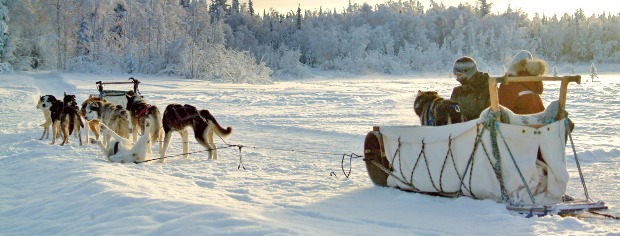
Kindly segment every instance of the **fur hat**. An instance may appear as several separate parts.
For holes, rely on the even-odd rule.
[[[457,81],[459,81],[462,85],[478,71],[478,70],[476,62],[473,58],[465,56],[462,57],[456,60],[453,66],[453,74],[457,76]]]
[[[540,76],[546,74],[547,70],[547,65],[546,61],[539,59],[534,59],[531,53],[525,50],[521,50],[514,56],[512,61],[507,71],[507,75],[514,76]]]

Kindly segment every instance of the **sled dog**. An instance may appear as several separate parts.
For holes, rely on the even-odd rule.
[[[127,99],[127,103],[126,107],[130,114],[129,116],[133,130],[132,134],[134,143],[137,139],[138,132],[142,135],[150,135],[153,141],[150,144],[149,153],[152,153],[152,148],[156,142],[159,142],[159,150],[161,153],[162,147],[162,135],[163,131],[162,122],[162,116],[160,110],[156,106],[148,104],[141,95],[132,92],[125,95]],[[145,133],[145,122],[148,120],[152,126],[149,133]]]
[[[92,130],[95,136],[95,140],[99,140],[100,133],[99,128],[100,128],[99,124],[99,120],[95,120],[89,121],[85,118],[86,114],[86,107],[91,103],[96,101],[100,101],[103,100],[98,97],[91,95],[89,95],[88,99],[86,99],[83,103],[82,101],[81,107],[79,113],[82,118],[84,118],[86,124],[85,126],[86,140],[90,140],[89,136],[90,130]]]
[[[106,159],[112,162],[127,163],[137,163],[145,161],[150,146],[151,138],[149,135],[142,135],[138,141],[134,145],[130,140],[119,135],[103,123],[100,123],[100,131],[105,135],[109,135],[112,139],[110,145],[104,145],[101,140],[97,140],[91,139],[90,142],[98,145]],[[145,132],[148,132],[151,128],[150,122],[147,119],[144,124],[145,128]]]
[[[130,130],[129,123],[129,119],[127,110],[120,105],[116,105],[108,102],[104,100],[96,101],[92,102],[86,106],[85,111],[85,119],[90,122],[96,120],[104,124],[118,135],[124,138],[129,138]],[[103,135],[103,144],[108,145],[111,138],[108,132]]]
[[[458,103],[451,100],[442,98],[436,91],[421,91],[419,90],[414,102],[414,110],[416,114],[419,117],[421,125],[428,126],[439,126],[457,123],[465,122],[466,120]]]
[[[54,137],[57,137],[57,132],[61,131],[63,136],[63,140],[61,146],[69,142],[69,138],[74,131],[75,130],[79,140],[80,146],[82,145],[81,128],[84,126],[80,117],[78,113],[79,112],[79,108],[77,104],[75,95],[69,95],[65,93],[64,95],[62,112],[60,114],[60,120],[59,124],[54,124],[54,126],[59,125],[54,132]]]
[[[49,131],[51,127],[52,124],[51,113],[50,109],[52,105],[55,101],[57,101],[56,97],[52,95],[43,95],[45,96],[40,96],[40,98],[38,101],[36,108],[42,110],[44,118],[45,118],[45,123],[44,123],[39,126],[43,127],[43,133],[40,139],[41,140],[45,138],[49,138]]]
[[[163,115],[163,127],[165,135],[164,139],[163,148],[160,152],[162,159],[159,160],[163,162],[165,154],[170,143],[171,136],[174,131],[179,132],[181,136],[183,144],[183,149],[184,157],[188,158],[189,145],[188,142],[188,133],[187,128],[192,127],[197,142],[208,149],[208,158],[210,159],[217,160],[217,152],[216,147],[213,141],[213,134],[216,133],[219,137],[224,138],[228,137],[232,132],[232,127],[222,128],[208,110],[198,110],[192,105],[169,104],[166,108]]]

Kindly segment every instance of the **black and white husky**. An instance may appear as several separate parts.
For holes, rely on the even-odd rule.
[[[151,139],[149,135],[142,135],[138,141],[134,144],[128,139],[120,136],[103,123],[100,123],[100,131],[105,135],[109,135],[112,139],[107,147],[99,140],[91,139],[90,142],[98,145],[100,148],[105,158],[112,162],[127,163],[135,163],[144,162],[146,159],[148,150],[150,149],[150,145]],[[145,123],[145,132],[148,132],[152,128],[148,119]]]
[[[82,145],[81,132],[80,128],[84,126],[78,113],[78,109],[76,100],[75,95],[69,95],[65,93],[62,101],[58,100],[51,102],[50,113],[52,131],[53,137],[51,144],[55,144],[56,139],[57,139],[62,131],[63,140],[61,146],[68,143],[70,135],[75,131],[79,139],[80,145]]]
[[[121,106],[108,102],[104,100],[92,102],[86,106],[85,111],[85,119],[90,122],[90,121],[97,120],[104,124],[108,127],[118,135],[124,138],[128,138],[131,131],[129,124],[129,116],[128,111]],[[103,144],[108,145],[111,138],[109,132],[103,134]]]
[[[42,110],[43,115],[45,120],[45,123],[44,123],[39,126],[43,127],[43,133],[40,139],[41,140],[45,138],[49,138],[49,132],[50,128],[53,123],[51,117],[51,113],[50,109],[53,103],[57,101],[56,97],[52,95],[44,95],[39,97],[41,98],[38,100],[36,108]]]
[[[163,115],[163,127],[165,135],[164,139],[163,148],[160,152],[161,156],[160,162],[163,162],[167,150],[170,142],[171,136],[173,132],[179,132],[181,136],[183,144],[183,153],[185,158],[187,158],[189,149],[188,136],[188,127],[192,127],[196,141],[204,147],[208,149],[208,158],[210,159],[217,160],[217,150],[212,138],[215,132],[220,138],[225,138],[232,133],[232,127],[222,128],[208,110],[198,110],[193,106],[187,104],[183,105],[177,104],[169,104],[166,108]]]

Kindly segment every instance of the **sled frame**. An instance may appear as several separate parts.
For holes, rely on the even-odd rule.
[[[125,102],[118,103],[125,99],[125,95],[133,91],[134,94],[139,94],[138,86],[142,82],[132,77],[128,79],[130,81],[112,82],[104,82],[100,81],[96,82],[97,88],[99,94],[93,94],[90,96],[98,97],[102,99],[106,99],[118,105],[125,107]],[[105,90],[104,87],[106,85],[116,85],[119,84],[133,84],[133,90]],[[116,97],[117,99],[112,99]],[[112,101],[117,100],[119,101]]]
[[[499,102],[498,87],[498,83],[503,83],[505,84],[517,82],[526,82],[549,81],[561,81],[560,92],[558,100],[559,100],[559,106],[558,113],[555,118],[555,120],[559,120],[565,118],[565,112],[566,100],[568,88],[568,84],[571,82],[576,82],[577,84],[581,84],[581,76],[577,75],[573,76],[554,77],[534,76],[526,76],[510,77],[506,76],[500,77],[492,77],[489,79],[490,105],[492,113],[499,111]]]

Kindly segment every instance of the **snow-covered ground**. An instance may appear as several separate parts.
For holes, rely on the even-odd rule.
[[[207,160],[205,152],[192,154],[188,160],[175,155],[181,153],[180,135],[174,134],[166,163],[121,164],[106,162],[95,145],[79,146],[74,137],[68,146],[50,145],[50,139],[40,140],[43,115],[35,106],[39,95],[51,94],[60,97],[65,92],[77,95],[79,101],[96,92],[95,81],[125,81],[129,77],[46,72],[0,75],[0,235],[344,235],[545,235],[620,235],[619,220],[596,217],[581,218],[552,216],[537,218],[527,218],[507,210],[504,205],[487,200],[441,198],[373,186],[361,158],[352,159],[349,178],[342,173],[342,154],[363,154],[363,139],[373,125],[414,125],[419,123],[411,108],[417,90],[436,90],[447,97],[457,82],[440,76],[337,78],[322,77],[300,81],[279,82],[269,85],[230,84],[162,77],[136,76],[141,82],[139,89],[149,102],[163,109],[169,103],[191,104],[211,111],[222,126],[233,126],[233,135],[225,142],[246,146],[240,150],[236,147],[220,149],[218,161]],[[569,86],[567,109],[576,125],[573,136],[590,195],[593,199],[605,201],[610,208],[606,213],[620,215],[620,146],[618,142],[620,110],[618,73],[607,74],[599,70],[599,81]],[[571,151],[567,150],[571,178],[568,193],[583,198],[583,190]],[[546,83],[544,98],[546,104],[558,95],[559,83]],[[194,140],[190,139],[190,152],[203,150]],[[215,140],[219,147],[227,147],[223,140]],[[108,89],[130,89],[121,84]],[[344,161],[345,171],[349,170],[349,158]]]

